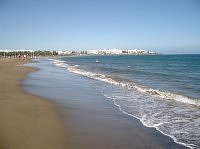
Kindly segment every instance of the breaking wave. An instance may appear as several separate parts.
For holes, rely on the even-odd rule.
[[[78,74],[94,79],[106,82],[112,84],[124,87],[130,90],[132,90],[130,89],[136,90],[142,93],[149,94],[149,95],[162,98],[162,99],[173,100],[184,103],[189,104],[196,106],[200,106],[200,101],[199,99],[195,99],[182,95],[165,91],[154,89],[140,85],[137,84],[132,81],[121,78],[121,77],[109,75],[99,73],[91,72],[81,69],[78,68],[78,65],[71,66],[65,63],[65,61],[59,60],[54,60],[54,64],[57,66],[67,68],[68,71]]]
[[[96,87],[107,99],[112,101],[123,113],[136,118],[140,120],[144,126],[149,127],[155,128],[163,134],[170,137],[177,143],[185,146],[191,149],[198,149],[200,146],[199,138],[200,136],[200,119],[199,117],[200,113],[199,109],[200,105],[199,99],[193,99],[186,96],[173,93],[167,91],[163,91],[139,85],[132,81],[117,76],[104,74],[100,73],[90,72],[83,69],[79,68],[79,65],[68,65],[65,61],[54,59],[53,62],[56,66],[64,68],[70,72],[78,74],[96,80],[100,80],[96,85]],[[103,82],[107,84],[102,86]]]

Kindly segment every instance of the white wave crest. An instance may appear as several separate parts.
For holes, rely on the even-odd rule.
[[[139,85],[133,82],[127,81],[117,77],[104,74],[91,72],[81,69],[80,69],[78,65],[72,66],[65,63],[65,61],[55,60],[53,63],[57,66],[67,69],[70,72],[74,73],[90,78],[97,80],[103,81],[114,85],[122,87],[126,89],[132,93],[134,93],[134,97],[138,96],[132,91],[134,90],[138,91],[137,93],[141,96],[137,97],[141,100],[134,102],[138,104],[132,104],[128,100],[130,99],[126,97],[125,103],[121,102],[125,96],[113,95],[108,91],[106,91],[110,94],[102,93],[106,98],[113,100],[114,104],[125,114],[136,118],[140,120],[144,126],[148,127],[152,127],[159,131],[163,134],[170,137],[177,143],[186,146],[191,149],[195,149],[199,147],[194,144],[180,140],[180,135],[182,131],[189,136],[192,134],[197,136],[198,131],[196,135],[193,130],[194,129],[190,130],[187,126],[187,131],[183,131],[186,129],[179,129],[177,130],[177,126],[181,123],[187,123],[188,117],[185,119],[179,119],[179,114],[177,115],[175,114],[180,112],[183,113],[184,111],[183,109],[179,110],[175,105],[176,108],[172,108],[172,113],[168,108],[168,113],[166,109],[162,111],[158,105],[162,105],[161,102],[165,103],[164,99],[166,100],[174,100],[180,102],[197,106],[200,106],[200,102],[196,99],[192,99],[188,97],[181,95],[175,94],[170,92],[162,91],[154,89]],[[164,100],[154,101],[158,98],[148,98],[152,96],[158,97]],[[196,121],[188,123],[188,126],[193,126],[193,122],[197,125]],[[167,130],[163,130],[163,125],[172,131],[170,132]],[[144,94],[147,98],[141,99],[138,97],[143,96]],[[147,99],[153,103],[149,105],[149,102],[146,102]],[[129,107],[127,108],[134,107],[129,110],[123,107]],[[132,101],[135,98],[131,98]],[[144,108],[144,104],[145,106],[145,111]],[[136,111],[135,113],[132,111]],[[145,102],[142,101],[145,100]],[[190,127],[193,128],[195,127]]]
[[[181,95],[165,91],[161,91],[156,89],[154,89],[139,85],[133,82],[129,82],[125,81],[122,79],[116,79],[116,77],[114,77],[107,75],[104,74],[91,72],[78,68],[78,65],[72,66],[69,65],[64,62],[66,61],[63,61],[55,59],[53,63],[57,66],[65,68],[67,68],[68,71],[88,77],[94,79],[102,81],[115,85],[121,86],[126,88],[130,90],[131,89],[136,90],[142,93],[168,100],[173,100],[184,103],[189,104],[196,106],[200,106],[200,100],[198,99],[193,99],[186,96]]]

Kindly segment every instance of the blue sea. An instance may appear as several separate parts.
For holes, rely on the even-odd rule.
[[[153,127],[165,135],[170,136],[175,142],[194,149],[200,148],[200,55],[123,55],[119,56],[88,56],[64,57],[53,59],[48,59],[55,65],[70,72],[75,73],[83,77],[87,77],[92,83],[92,87],[99,91],[108,100],[118,107],[121,112],[128,115],[136,118],[140,120],[142,124],[148,127]]]

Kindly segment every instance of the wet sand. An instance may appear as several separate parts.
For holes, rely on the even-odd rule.
[[[31,60],[7,59],[0,59],[0,148],[3,149],[63,149],[67,149],[66,140],[66,132],[60,115],[55,104],[49,101],[36,96],[30,95],[24,92],[20,82],[26,77],[26,74],[35,70],[34,68],[22,66],[17,66],[21,64],[26,63]]]

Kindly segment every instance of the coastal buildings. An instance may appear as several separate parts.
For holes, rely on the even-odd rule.
[[[79,51],[73,51],[67,50],[61,51],[57,51],[58,53],[58,55],[150,55],[157,54],[157,53],[152,51],[140,49],[129,49],[131,50],[123,49],[102,49],[96,50],[97,49],[93,50]]]
[[[12,50],[5,49],[7,50],[0,50],[0,55],[1,57],[10,56],[15,56],[15,57],[19,55],[36,56],[57,56],[55,55],[64,56],[70,56],[75,55],[73,56],[80,55],[153,55],[158,53],[152,51],[140,49],[106,49],[82,50],[76,50],[78,51],[72,50],[28,50],[24,49],[20,50]]]

